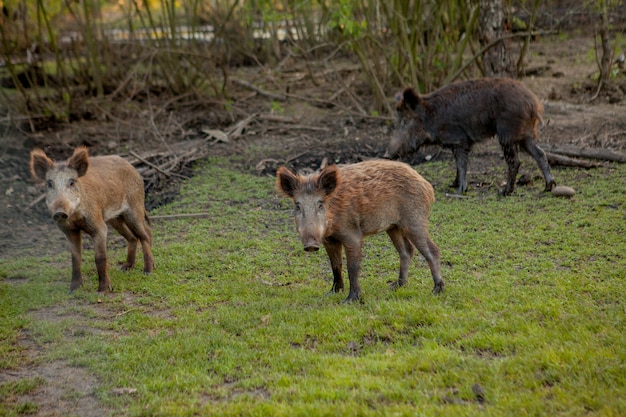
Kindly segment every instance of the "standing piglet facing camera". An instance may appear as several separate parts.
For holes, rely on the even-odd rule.
[[[81,232],[85,232],[94,239],[95,262],[99,280],[98,292],[113,291],[107,271],[107,262],[106,251],[108,224],[116,229],[128,242],[126,262],[122,266],[123,271],[134,267],[136,258],[137,244],[141,242],[144,258],[144,274],[150,274],[155,266],[151,248],[152,239],[148,216],[144,206],[144,190],[142,178],[129,162],[118,156],[102,156],[90,158],[86,147],[78,147],[67,161],[58,163],[52,160],[40,149],[32,150],[30,157],[30,171],[35,180],[45,180],[47,189],[46,202],[48,209],[56,224],[69,240],[72,257],[72,279],[69,291],[73,291],[81,286],[83,281],[81,272],[82,254],[82,245]]]
[[[345,302],[358,301],[362,295],[359,280],[363,238],[368,235],[387,232],[400,256],[399,278],[389,286],[393,289],[406,284],[410,263],[416,247],[425,258],[430,268],[434,282],[434,293],[442,292],[444,285],[440,271],[439,249],[429,236],[428,227],[430,208],[435,199],[432,186],[409,166],[400,162],[376,160],[338,167],[332,164],[317,174],[306,176],[296,174],[283,166],[277,170],[277,189],[295,202],[295,221],[298,233],[306,251],[317,251],[323,244],[330,259],[333,275],[333,285],[330,293],[343,290],[342,267],[342,248],[345,248],[350,289]]]

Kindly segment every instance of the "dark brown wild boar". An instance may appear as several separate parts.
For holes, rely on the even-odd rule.
[[[397,115],[396,129],[385,153],[386,158],[396,157],[400,151],[414,151],[424,144],[438,144],[452,149],[456,162],[457,169],[455,181],[451,186],[456,188],[457,194],[462,194],[467,188],[466,176],[468,156],[473,144],[496,135],[502,148],[508,168],[507,184],[501,194],[508,195],[513,192],[520,164],[517,153],[519,148],[523,149],[535,159],[541,170],[545,179],[545,190],[550,191],[556,184],[544,152],[535,143],[538,125],[542,118],[543,107],[536,96],[520,82],[506,78],[485,78],[451,84],[427,95],[420,95],[410,88],[406,88],[396,103]]]
[[[91,236],[94,241],[95,260],[99,281],[98,291],[103,292],[113,289],[107,272],[106,246],[108,229],[107,224],[116,229],[128,242],[126,262],[122,266],[123,271],[134,267],[138,241],[141,242],[144,258],[144,274],[150,274],[155,266],[151,248],[152,237],[147,214],[144,205],[144,190],[142,178],[129,162],[118,156],[102,156],[90,158],[86,147],[78,147],[66,162],[57,163],[48,158],[44,151],[35,148],[30,154],[30,170],[34,179],[46,181],[47,190],[46,201],[48,209],[58,227],[63,231],[69,240],[72,257],[72,279],[69,291],[73,291],[81,286],[83,281],[81,272],[82,254],[81,230]]]
[[[298,233],[306,251],[316,251],[323,244],[330,259],[333,275],[333,285],[330,292],[337,292],[343,290],[342,267],[342,247],[345,248],[350,287],[346,302],[359,300],[361,295],[359,277],[363,237],[386,231],[400,256],[399,278],[389,286],[394,289],[406,284],[410,262],[416,247],[427,261],[434,281],[434,293],[442,292],[444,285],[440,271],[439,249],[429,236],[428,227],[430,208],[435,198],[432,186],[408,165],[393,161],[377,160],[342,166],[329,165],[319,173],[307,176],[298,175],[283,166],[277,170],[277,189],[295,202],[295,221]]]

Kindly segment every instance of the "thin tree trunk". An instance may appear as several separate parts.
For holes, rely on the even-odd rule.
[[[529,24],[527,30],[529,34],[525,37],[519,57],[517,63],[517,77],[520,78],[525,75],[525,71],[524,60],[525,60],[534,27],[534,23],[537,10],[541,0],[535,0],[534,3],[532,13],[530,17]]]
[[[488,45],[497,39],[502,38],[505,32],[504,23],[505,20],[503,0],[479,0],[479,39],[481,46]],[[515,76],[515,70],[513,67],[508,45],[510,41],[503,40],[498,42],[492,47],[485,51],[483,55],[483,71],[484,75],[489,77],[508,76]]]
[[[609,82],[612,57],[612,52],[610,43],[609,26],[607,0],[600,0],[601,16],[601,23],[600,32],[602,52],[600,63],[600,73],[599,86],[605,85]]]

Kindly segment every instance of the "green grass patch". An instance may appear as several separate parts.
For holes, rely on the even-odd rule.
[[[72,295],[66,294],[70,279],[69,253],[46,259],[25,258],[0,263],[0,370],[22,367],[24,347],[16,341],[27,334],[42,351],[39,361],[62,359],[87,370],[101,382],[96,395],[115,415],[136,416],[247,415],[251,416],[384,415],[495,416],[508,415],[601,416],[626,415],[626,341],[625,274],[626,201],[623,196],[626,165],[613,165],[589,171],[555,170],[557,181],[577,188],[574,199],[557,199],[543,192],[540,182],[518,189],[514,195],[503,199],[494,192],[469,191],[467,199],[446,199],[443,185],[452,179],[449,163],[430,163],[417,167],[421,174],[436,186],[437,199],[431,215],[431,237],[440,246],[445,293],[437,297],[430,293],[433,283],[428,267],[420,256],[414,260],[408,286],[391,293],[385,283],[396,278],[399,259],[385,234],[366,240],[362,269],[363,305],[341,305],[346,293],[322,297],[331,288],[331,271],[325,253],[305,254],[294,229],[290,203],[274,192],[274,179],[236,172],[224,159],[210,159],[185,186],[178,201],[153,213],[208,212],[211,218],[153,222],[156,271],[148,278],[141,273],[141,256],[137,270],[125,272],[110,268],[115,293],[99,297],[92,251],[84,254],[85,286]],[[0,385],[0,397],[22,395],[42,383],[37,379]],[[110,265],[125,257],[124,247],[110,249]],[[121,397],[113,393],[119,388],[131,388],[137,392]],[[485,393],[477,396],[477,384]]]

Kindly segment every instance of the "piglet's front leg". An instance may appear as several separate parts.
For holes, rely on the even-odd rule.
[[[361,299],[361,290],[359,282],[359,277],[362,253],[361,250],[361,241],[357,244],[344,244],[346,253],[348,274],[349,275],[350,287],[348,297],[342,303],[348,303],[362,300]]]
[[[98,292],[105,292],[113,290],[107,270],[106,240],[107,238],[106,229],[104,233],[100,231],[94,235],[95,255],[95,260],[99,281]]]
[[[69,291],[70,293],[74,291],[79,288],[83,282],[81,269],[82,265],[82,242],[81,235],[80,231],[69,231],[66,235],[70,244],[70,248],[72,260],[72,278]]]
[[[327,240],[324,244],[327,254],[330,260],[333,276],[333,284],[331,290],[326,294],[329,295],[342,291],[344,287],[342,275],[342,244],[335,240]]]

